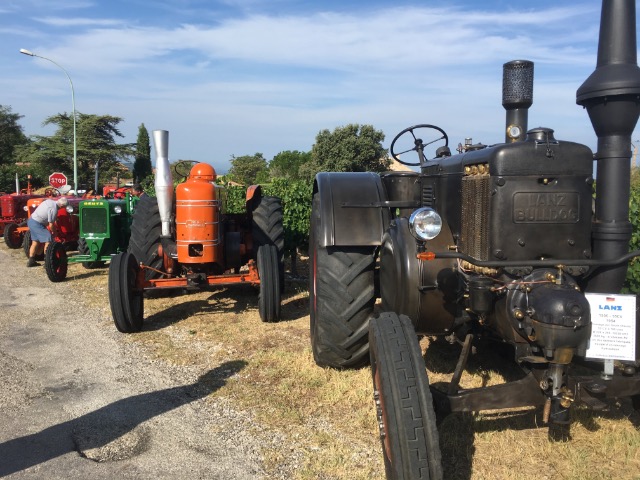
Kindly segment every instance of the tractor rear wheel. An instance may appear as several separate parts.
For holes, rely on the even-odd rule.
[[[368,340],[369,318],[373,311],[375,300],[374,266],[375,260],[373,247],[323,247],[318,244],[318,235],[320,228],[320,203],[317,194],[313,198],[311,221],[310,244],[310,331],[313,354],[317,365],[338,368],[356,368],[366,365],[369,360],[369,347]]]
[[[157,252],[161,239],[161,222],[157,199],[153,197],[143,197],[138,202],[133,216],[129,244],[127,251],[145,265],[157,270],[162,270],[163,259],[159,256]],[[161,274],[151,269],[145,269],[145,279],[157,278]]]
[[[143,291],[137,285],[137,276],[140,268],[134,256],[127,252],[117,254],[112,260],[109,267],[108,286],[110,308],[117,330],[123,333],[132,333],[141,331],[143,323],[143,310],[144,304]]]
[[[4,233],[4,239],[6,244],[8,248],[13,249],[18,249],[22,244],[23,239],[21,233],[17,231],[18,227],[17,223],[10,223],[5,226]]]
[[[282,288],[284,291],[284,242],[283,211],[281,201],[278,197],[267,196],[263,196],[255,207],[252,212],[252,234],[255,245],[255,252],[263,245],[274,245],[277,250],[279,276]]]
[[[281,300],[281,288],[277,248],[273,245],[263,245],[259,247],[257,254],[257,266],[260,277],[259,304],[259,311],[260,317],[263,322],[272,322],[280,320]]]
[[[443,474],[438,432],[436,426],[436,418],[425,365],[418,340],[413,325],[407,316],[384,312],[380,316],[371,320],[369,336],[374,394],[387,479],[397,480],[420,479],[443,479]]]
[[[89,247],[85,238],[80,237],[78,241],[78,250],[79,254],[84,255],[88,255],[91,253]],[[89,261],[87,262],[82,262],[83,267],[87,269],[101,268],[105,266],[105,261]]]
[[[59,282],[64,280],[67,276],[68,260],[64,244],[54,241],[49,243],[45,252],[45,268],[48,278],[53,282]]]

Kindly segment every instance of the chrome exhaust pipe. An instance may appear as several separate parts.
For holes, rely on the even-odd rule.
[[[168,131],[164,130],[154,130],[153,133],[154,144],[156,152],[156,164],[155,183],[154,181],[162,228],[161,236],[165,238],[171,238],[171,218],[173,198],[173,181],[168,156]]]

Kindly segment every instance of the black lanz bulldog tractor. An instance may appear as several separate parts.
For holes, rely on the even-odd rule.
[[[635,1],[603,0],[597,68],[577,91],[577,103],[587,110],[599,141],[595,156],[587,146],[555,138],[552,128],[527,129],[528,109],[532,104],[533,63],[519,60],[503,65],[503,105],[507,111],[505,143],[489,146],[467,142],[452,155],[445,130],[433,125],[417,125],[401,131],[391,143],[391,154],[399,162],[420,167],[420,172],[358,173],[319,173],[315,180],[311,222],[310,275],[311,344],[317,365],[347,369],[371,363],[374,393],[387,476],[396,479],[435,479],[443,477],[436,415],[539,405],[551,434],[568,433],[571,407],[578,404],[601,410],[611,398],[632,397],[636,409],[640,409],[640,382],[635,297],[619,295],[629,260],[640,253],[627,251],[632,232],[629,220],[629,176],[631,136],[640,112],[640,72],[636,59]],[[488,339],[510,347],[522,372],[521,379],[483,388],[462,389],[459,382],[472,347],[485,345]],[[418,335],[439,335],[463,346],[452,378],[445,388],[430,387]],[[577,377],[571,367],[589,358],[603,373]],[[602,319],[616,323],[624,317],[626,323],[601,345],[597,345],[608,330],[598,330]],[[597,162],[597,193],[594,201],[593,159]]]

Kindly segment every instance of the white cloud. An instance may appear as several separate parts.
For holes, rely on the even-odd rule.
[[[413,7],[375,9],[354,13],[320,12],[308,14],[271,15],[252,13],[205,24],[204,16],[198,22],[162,24],[143,17],[120,20],[111,13],[102,17],[47,15],[35,19],[52,29],[51,38],[39,38],[40,45],[19,45],[60,62],[73,78],[79,112],[120,115],[127,121],[122,127],[128,141],[135,141],[138,125],[143,122],[149,129],[164,128],[171,130],[172,158],[215,159],[225,163],[231,156],[263,152],[269,158],[284,149],[309,150],[319,129],[352,123],[369,123],[387,133],[387,145],[396,132],[413,123],[434,123],[449,131],[453,146],[467,135],[487,144],[502,140],[504,112],[500,104],[501,63],[520,57],[536,61],[536,84],[530,126],[541,124],[568,133],[568,137],[580,141],[593,136],[586,114],[575,103],[575,90],[594,68],[599,16],[593,3],[535,11],[491,12],[480,4],[480,9]],[[21,74],[0,81],[4,92],[11,92],[16,112],[35,117],[39,123],[47,116],[67,109],[68,84],[56,68],[39,59],[37,68],[21,59]],[[228,0],[250,13],[255,5],[251,2]]]
[[[57,27],[67,27],[90,26],[98,26],[105,27],[122,25],[124,21],[111,19],[74,18],[57,17],[41,17],[34,20],[44,24]]]

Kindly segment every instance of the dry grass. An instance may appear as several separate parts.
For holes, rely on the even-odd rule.
[[[273,324],[262,323],[257,312],[257,290],[241,287],[211,292],[200,292],[169,298],[145,299],[145,328],[140,334],[122,336],[124,341],[136,342],[146,347],[151,355],[168,362],[210,369],[225,361],[241,360],[247,362],[246,367],[213,395],[232,401],[236,408],[250,411],[260,426],[258,433],[284,437],[291,447],[264,452],[266,466],[274,475],[296,479],[367,479],[384,477],[372,399],[369,369],[343,372],[318,368],[313,362],[309,344],[307,292],[305,283],[288,283],[283,306],[283,321]],[[599,414],[575,408],[570,442],[550,443],[538,409],[449,415],[438,427],[447,479],[582,479],[640,479],[640,417],[624,401]],[[106,324],[111,323],[106,290],[107,270],[85,270],[79,265],[71,265],[68,286],[77,289],[89,304],[103,306]],[[480,355],[473,356],[462,380],[463,387],[500,383],[518,373],[502,367],[510,362],[499,357]],[[423,343],[431,382],[449,381],[460,348],[424,339]]]

